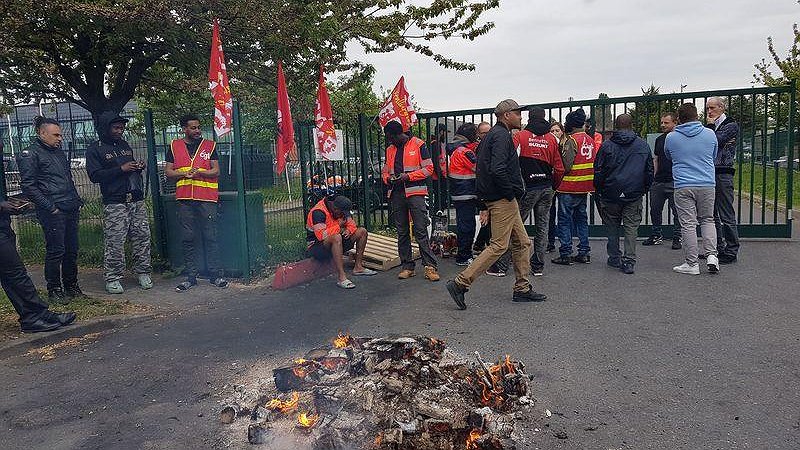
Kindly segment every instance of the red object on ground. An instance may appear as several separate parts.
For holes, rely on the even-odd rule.
[[[278,267],[272,283],[272,288],[282,290],[306,283],[333,273],[334,268],[330,261],[322,263],[311,258],[308,258],[300,261],[283,265]]]

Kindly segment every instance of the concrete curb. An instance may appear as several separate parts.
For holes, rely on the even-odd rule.
[[[101,332],[117,328],[121,328],[151,320],[159,315],[151,312],[150,314],[128,315],[114,315],[83,321],[79,321],[71,325],[63,327],[53,332],[32,334],[4,343],[0,344],[0,360],[22,355],[32,349],[60,342],[70,338],[83,336],[87,334]]]

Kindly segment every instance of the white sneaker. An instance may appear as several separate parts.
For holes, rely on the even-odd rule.
[[[712,274],[716,274],[719,273],[719,261],[717,256],[709,254],[706,261],[707,263],[708,272]]]
[[[119,281],[113,281],[111,282],[107,282],[105,288],[108,293],[113,294],[120,294],[124,293],[124,289]]]
[[[685,262],[682,265],[673,267],[673,271],[678,273],[694,275],[699,275],[700,273],[699,265],[697,264],[691,265]]]
[[[150,289],[153,287],[153,283],[151,278],[149,274],[140,274],[138,277],[139,283],[141,288],[145,290]]]

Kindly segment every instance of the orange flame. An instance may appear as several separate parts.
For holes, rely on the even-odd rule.
[[[339,332],[337,337],[333,341],[333,346],[340,349],[345,348],[353,344],[353,339],[351,335],[347,334],[343,334]]]
[[[295,410],[299,401],[299,394],[296,392],[292,392],[291,399],[287,401],[283,401],[279,399],[273,399],[267,403],[266,408],[272,410],[279,410],[282,414],[287,414]]]
[[[479,429],[473,429],[468,436],[466,442],[466,450],[477,450],[478,448],[477,441],[482,435]]]
[[[292,370],[295,376],[301,379],[303,379],[310,373],[317,369],[316,362],[304,359],[295,359],[294,362],[297,365]]]
[[[314,426],[319,419],[319,415],[315,415],[308,412],[306,413],[302,413],[298,415],[298,421],[299,425],[305,428],[310,428]]]
[[[488,406],[497,408],[503,406],[505,399],[503,395],[503,380],[506,375],[516,373],[517,371],[508,354],[504,359],[499,360],[497,364],[491,366],[488,370],[490,378],[483,377],[479,377],[478,382],[482,388],[481,397],[481,402],[484,406]],[[488,386],[487,381],[490,383]]]

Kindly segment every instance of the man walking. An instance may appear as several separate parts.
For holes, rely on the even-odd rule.
[[[569,135],[562,146],[562,158],[566,173],[557,190],[558,194],[558,223],[557,227],[559,240],[561,244],[559,250],[560,256],[552,260],[553,264],[566,265],[571,265],[575,262],[586,264],[590,263],[590,246],[588,236],[587,194],[593,192],[594,162],[596,154],[595,139],[583,131],[586,118],[585,112],[580,108],[569,113],[566,117],[565,125],[566,131]],[[573,228],[577,234],[579,241],[577,256],[572,257],[572,248]]]
[[[181,292],[188,290],[197,284],[198,271],[195,258],[195,236],[202,236],[202,243],[208,270],[210,283],[216,287],[225,288],[228,284],[219,261],[219,251],[217,240],[219,162],[214,141],[203,139],[199,118],[193,114],[180,117],[180,124],[184,133],[184,138],[171,141],[171,150],[166,155],[165,174],[170,179],[176,180],[177,213],[181,228],[185,267],[187,279],[176,287],[176,291]]]
[[[125,268],[125,240],[130,239],[134,271],[138,277],[139,284],[142,289],[150,289],[153,285],[150,275],[152,271],[150,251],[151,247],[150,230],[146,206],[144,200],[144,187],[141,173],[145,166],[144,162],[136,161],[129,145],[122,137],[128,120],[114,113],[107,112],[100,115],[97,130],[100,140],[93,143],[87,148],[86,155],[87,172],[92,182],[99,183],[103,199],[104,227],[104,274],[106,291],[112,294],[120,294],[124,292],[121,282]]]
[[[714,218],[717,234],[717,246],[719,254],[719,263],[724,264],[730,264],[737,261],[740,244],[734,206],[734,185],[733,178],[736,171],[734,167],[739,126],[733,118],[726,115],[727,101],[720,97],[712,97],[707,101],[706,108],[707,127],[715,131],[718,144],[718,151],[714,162],[716,187],[714,209]]]
[[[430,154],[423,140],[405,134],[400,123],[393,121],[384,126],[386,141],[390,144],[386,151],[386,161],[382,171],[383,182],[389,186],[388,194],[398,234],[398,252],[401,259],[402,269],[398,276],[399,279],[407,279],[415,276],[415,262],[412,256],[411,241],[409,231],[409,216],[413,222],[413,232],[420,251],[425,269],[425,278],[431,281],[439,281],[440,277],[437,270],[437,262],[430,248],[427,228],[428,222],[428,214],[426,200],[428,194],[427,181],[433,173],[434,169]]]
[[[453,280],[447,281],[447,289],[460,310],[466,309],[465,294],[476,279],[488,269],[490,265],[503,255],[510,245],[516,278],[512,301],[519,302],[542,301],[546,299],[545,295],[534,292],[529,280],[530,266],[530,242],[520,214],[518,200],[524,196],[525,190],[521,174],[518,156],[512,140],[511,130],[521,128],[521,108],[515,100],[507,99],[499,103],[495,109],[497,121],[479,145],[476,171],[478,196],[486,205],[491,223],[491,239],[487,248],[477,256],[471,264]]]
[[[714,163],[718,150],[716,137],[713,131],[705,127],[700,123],[695,105],[691,103],[684,103],[678,110],[678,124],[673,132],[667,135],[665,143],[665,156],[672,160],[675,190],[674,197],[682,234],[682,240],[685,256],[685,263],[672,268],[675,272],[694,275],[699,275],[698,250],[696,229],[699,219],[701,229],[703,248],[709,273],[719,273],[719,263],[716,246],[717,238],[713,215],[715,192]]]
[[[673,219],[674,223],[672,231],[672,249],[677,250],[681,248],[681,235],[674,203],[674,183],[672,171],[672,161],[664,156],[664,146],[667,135],[672,132],[677,124],[676,113],[668,112],[661,116],[660,121],[661,135],[656,138],[654,152],[654,161],[655,173],[653,186],[650,190],[650,214],[652,226],[651,236],[641,243],[645,246],[660,245],[663,241],[662,225],[663,221],[663,206],[668,202],[669,210],[673,212]]]
[[[39,116],[34,121],[34,127],[38,137],[32,144],[17,155],[17,161],[20,173],[20,185],[23,193],[36,207],[36,213],[44,232],[46,250],[45,267],[45,277],[47,284],[49,303],[66,304],[70,299],[84,295],[78,284],[77,276],[78,234],[79,208],[83,205],[73,182],[70,163],[61,148],[63,137],[60,125],[57,121]]]
[[[20,214],[24,211],[18,201],[0,201],[0,284],[18,315],[22,332],[29,333],[54,331],[62,326],[71,324],[76,318],[75,312],[56,313],[49,310],[47,304],[41,300],[33,283],[29,276],[16,247],[16,236],[11,227],[10,215]]]
[[[621,114],[615,120],[615,130],[610,139],[602,144],[594,162],[594,185],[599,198],[598,206],[603,222],[607,229],[608,242],[607,247],[608,258],[607,262],[609,266],[620,269],[624,273],[633,275],[636,258],[635,249],[638,228],[642,219],[642,199],[652,185],[654,176],[653,161],[648,144],[632,131],[632,117],[628,114]],[[624,236],[624,253],[620,253],[619,242],[620,236]]]
[[[456,213],[456,231],[458,243],[458,252],[455,263],[459,266],[468,266],[472,261],[472,248],[476,230],[477,199],[475,174],[477,158],[475,151],[477,147],[477,129],[473,123],[465,123],[458,128],[452,142],[448,144],[448,152],[450,156],[449,172],[448,172],[450,196]]]

